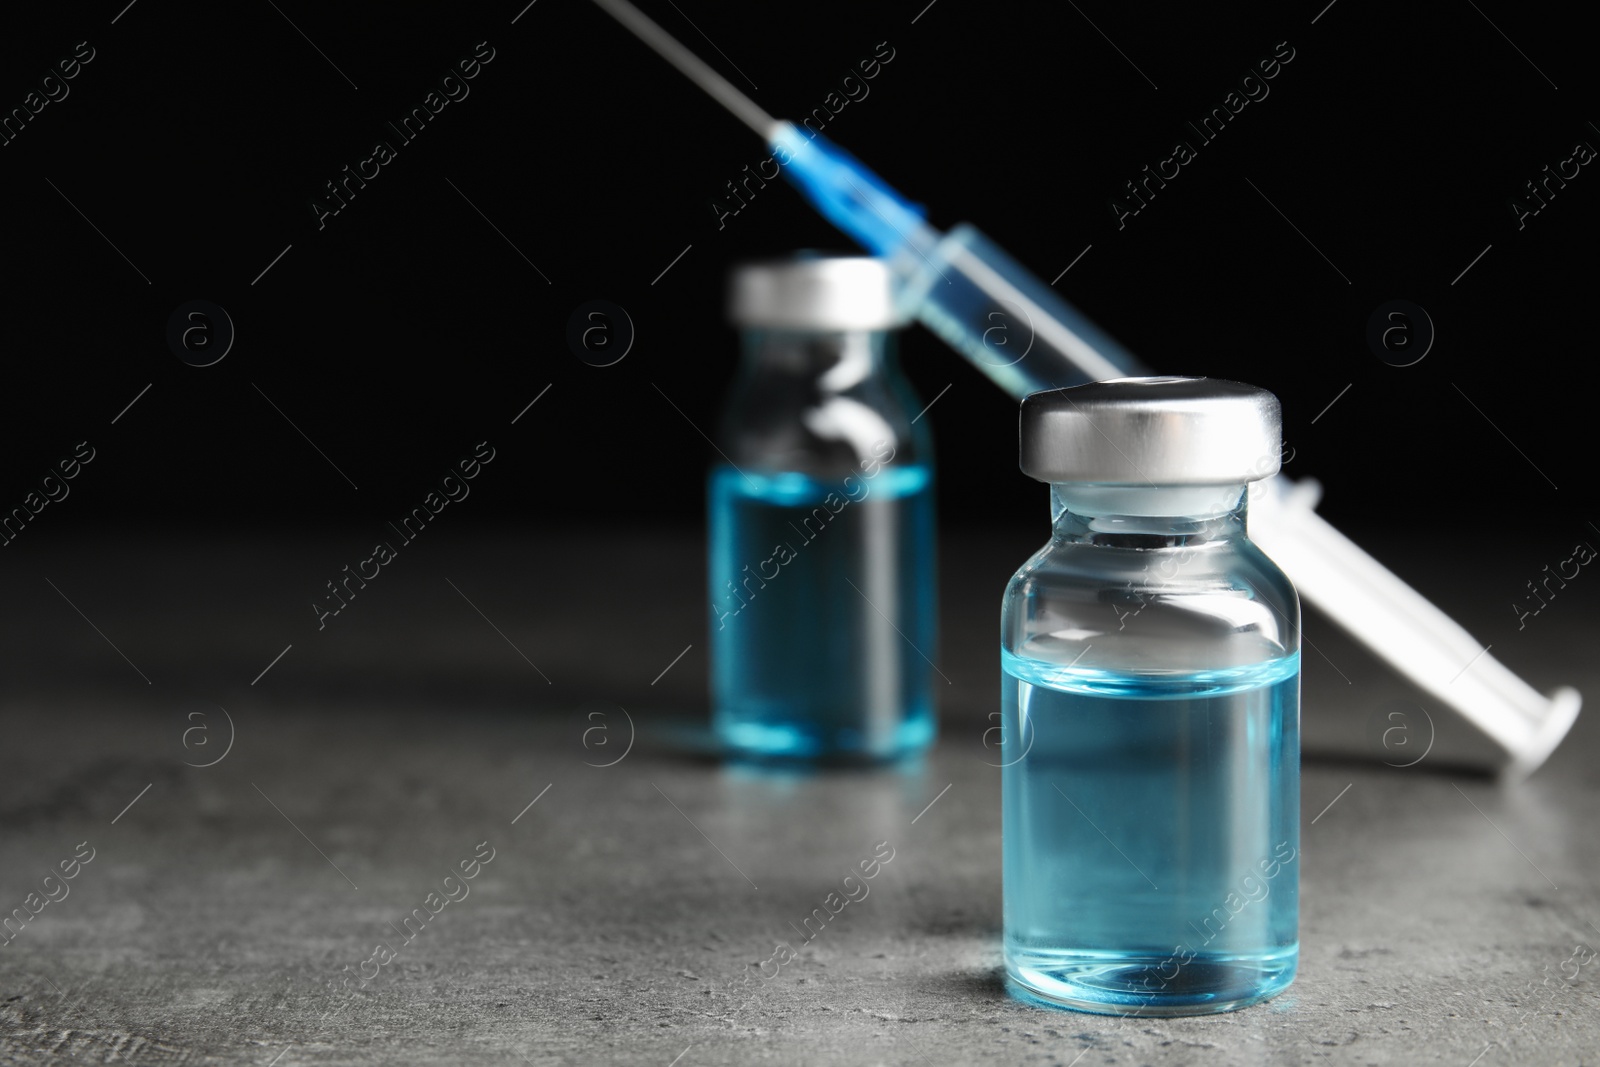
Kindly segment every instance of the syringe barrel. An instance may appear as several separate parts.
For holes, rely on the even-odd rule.
[[[888,258],[901,283],[899,297],[903,311],[926,325],[1008,393],[1018,399],[1037,391],[1150,372],[1128,351],[970,225],[961,224],[928,249],[908,242]]]

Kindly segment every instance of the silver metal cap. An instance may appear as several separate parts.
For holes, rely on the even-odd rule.
[[[734,324],[746,327],[804,330],[881,330],[904,325],[904,319],[895,311],[889,270],[882,260],[870,257],[800,254],[790,258],[744,264],[736,267],[730,276],[728,314]]]
[[[1281,411],[1277,397],[1264,389],[1230,381],[1197,377],[1145,377],[1119,379],[1031,394],[1022,401],[1020,417],[1020,469],[1038,481],[1140,486],[1241,484],[1274,475],[1280,467]]]

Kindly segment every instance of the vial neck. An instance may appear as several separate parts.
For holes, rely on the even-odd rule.
[[[1057,540],[1132,548],[1159,548],[1185,546],[1245,537],[1248,495],[1244,484],[1220,486],[1103,486],[1074,483],[1052,483],[1050,496],[1054,535]]]
[[[813,379],[824,392],[835,393],[842,392],[878,373],[884,366],[890,351],[888,331],[810,331],[767,329],[747,329],[742,333],[744,365],[746,369]]]

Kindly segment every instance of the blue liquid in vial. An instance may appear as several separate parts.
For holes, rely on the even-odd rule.
[[[929,662],[936,653],[934,522],[931,467],[921,464],[881,468],[875,475],[825,481],[800,473],[714,468],[710,476],[710,580],[714,729],[725,748],[748,757],[814,760],[886,760],[926,747],[936,735]]]
[[[1127,674],[1044,663],[1003,651],[1003,738],[1005,955],[1012,986],[1051,1003],[1107,1014],[1176,1015],[1228,1010],[1263,1000],[1287,988],[1295,974],[1298,952],[1299,653],[1252,666],[1183,674]]]

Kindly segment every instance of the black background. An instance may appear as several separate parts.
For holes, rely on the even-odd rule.
[[[48,536],[381,519],[413,506],[441,474],[485,438],[505,457],[472,495],[477,518],[533,525],[699,522],[709,433],[737,356],[721,311],[725,271],[737,259],[846,243],[778,181],[720,227],[711,200],[766,154],[759,140],[590,4],[571,0],[462,5],[199,4],[114,0],[3,16],[0,105],[17,108],[44,72],[87,39],[96,56],[0,155],[6,205],[6,382],[0,507],[16,507],[57,459],[88,439],[97,458],[10,550]],[[1520,231],[1508,200],[1580,140],[1597,144],[1589,41],[1564,9],[1468,2],[1399,8],[1363,0],[1201,8],[999,2],[647,3],[643,8],[776,116],[807,113],[885,41],[895,56],[825,130],[949,226],[971,220],[1047,281],[1092,245],[1056,287],[1158,370],[1249,380],[1282,396],[1291,473],[1324,481],[1324,514],[1353,529],[1409,528],[1460,541],[1485,524],[1550,519],[1550,550],[1565,549],[1594,516],[1589,435],[1593,229],[1600,182],[1589,166]],[[902,340],[903,363],[925,401],[950,385],[933,410],[946,524],[1044,523],[1044,490],[1015,471],[1015,405],[919,327]],[[1283,40],[1295,51],[1269,89],[1120,231],[1107,202]],[[319,231],[309,203],[409,109],[482,40],[495,52],[469,89]],[[564,340],[572,310],[595,297],[621,304],[638,330],[628,357],[607,369],[581,363]],[[165,343],[168,315],[191,298],[224,306],[238,331],[231,353],[211,368],[186,366]],[[1414,367],[1387,366],[1364,340],[1369,314],[1392,298],[1421,304],[1438,330],[1430,354]]]

